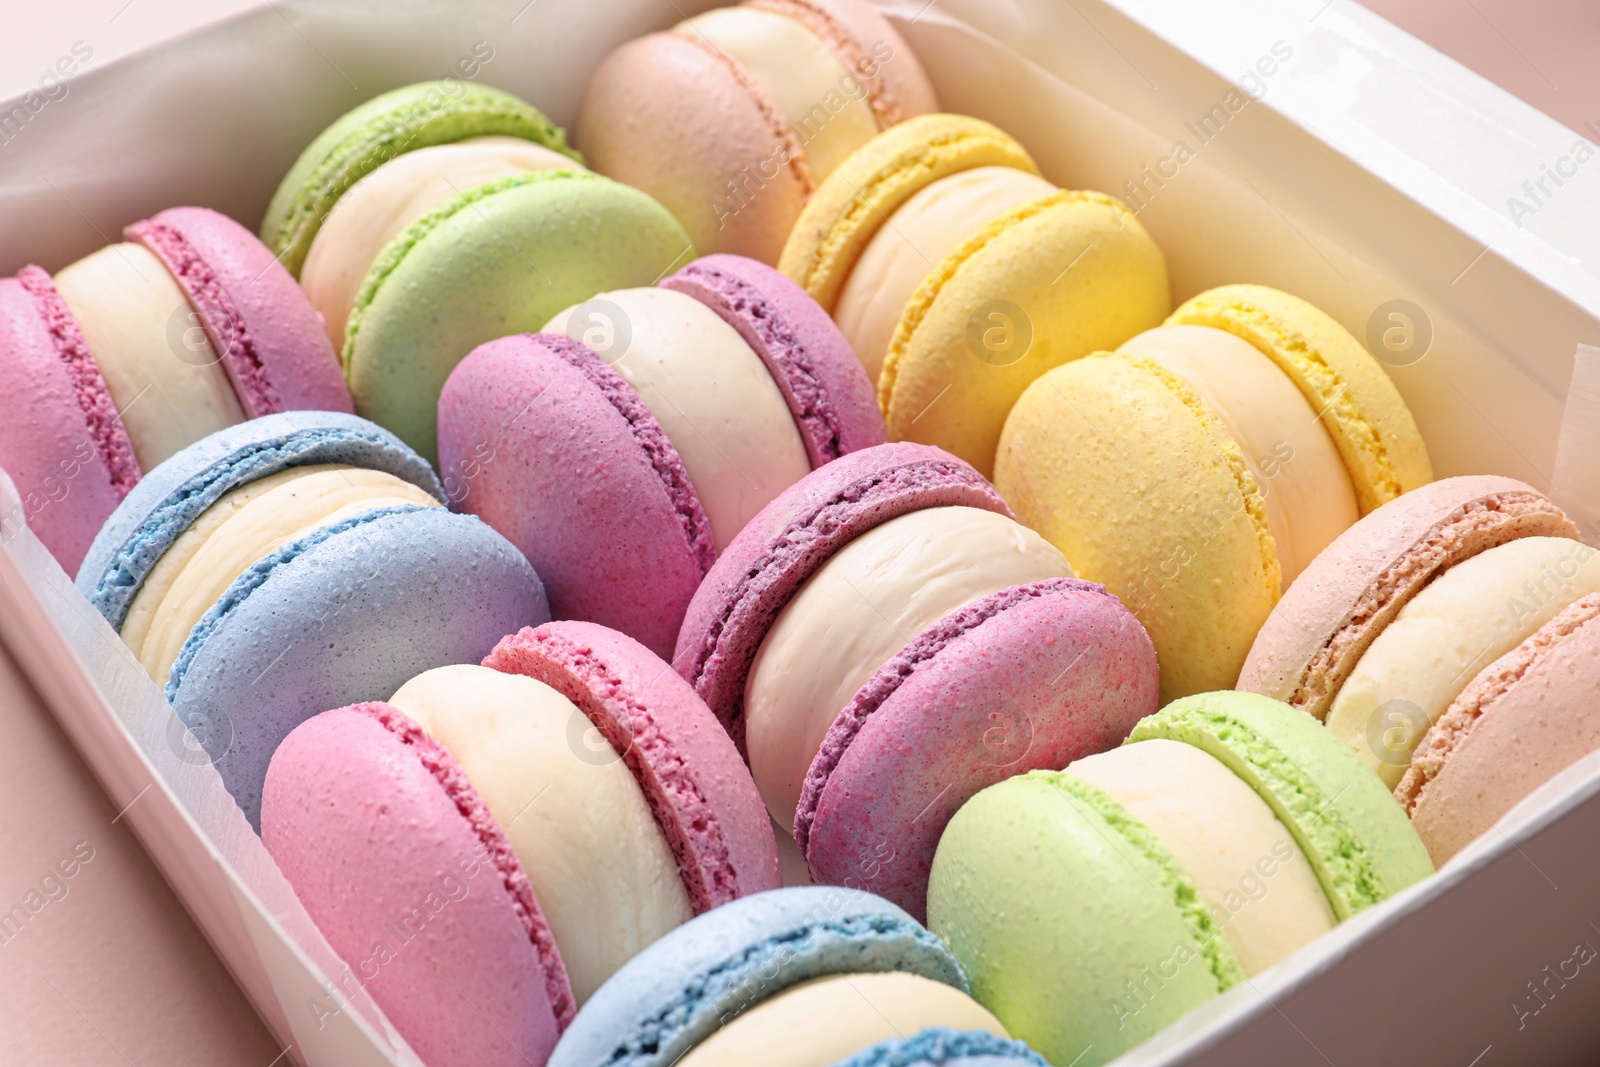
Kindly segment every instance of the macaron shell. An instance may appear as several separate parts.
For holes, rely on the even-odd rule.
[[[518,335],[483,344],[454,370],[440,395],[438,423],[445,484],[453,508],[480,516],[524,552],[545,581],[556,616],[594,621],[627,634],[664,658],[670,653],[686,608],[715,556],[710,527],[673,445],[633,390],[599,357],[568,338],[554,335]]]
[[[1173,388],[1174,378],[1153,373],[1148,361],[1099,354],[1053,370],[1029,386],[1008,418],[996,460],[996,486],[1024,522],[1061,550],[1081,578],[1105,584],[1139,618],[1154,644],[1161,667],[1162,703],[1184,695],[1233,686],[1253,640],[1277,600],[1276,561],[1264,514],[1253,514],[1254,481],[1221,421],[1191,396]]]
[[[810,26],[834,47],[845,67],[866,85],[870,101],[882,129],[937,109],[935,92],[914,52],[877,8],[864,0],[751,0],[751,6],[788,15]],[[807,12],[818,12],[826,16],[827,25],[819,25]],[[834,29],[843,30],[844,39],[835,33]]]
[[[1173,702],[1133,727],[1127,744],[1160,737],[1196,746],[1223,763],[1256,791],[1293,836],[1318,877],[1336,917],[1341,921],[1434,873],[1428,854],[1391,793],[1355,753],[1316,722],[1279,701],[1249,693],[1224,691],[1197,695]]]
[[[1396,792],[1435,863],[1442,865],[1545,782],[1587,754],[1600,749],[1600,705],[1594,697],[1600,689],[1600,596],[1592,595],[1575,602],[1516,649],[1481,671],[1422,740]]]
[[[437,457],[437,417],[440,392],[454,366],[476,346],[509,334],[540,329],[555,313],[603,291],[649,285],[695,253],[687,235],[663,208],[640,192],[586,172],[540,171],[488,183],[470,190],[416,222],[388,246],[367,277],[348,324],[344,361],[357,411],[392,430],[430,460]]]
[[[680,222],[700,252],[729,252],[775,264],[789,230],[814,185],[797,139],[773,103],[738,66],[703,40],[686,34],[657,33],[627,42],[602,61],[588,84],[575,132],[594,170],[642,190],[661,202]]]
[[[261,224],[261,238],[292,275],[297,276],[321,222],[342,195],[355,181],[395,156],[414,149],[486,135],[519,136],[581,160],[581,156],[566,146],[564,133],[536,109],[513,96],[488,86],[435,80],[405,86],[380,95],[352,109],[326,128],[301,154],[278,186]]]
[[[505,633],[549,620],[548,607],[537,575],[517,550],[478,519],[435,508],[403,506],[368,512],[318,530],[268,556],[242,575],[195,627],[172,668],[166,692],[174,708],[207,750],[226,786],[253,825],[259,827],[262,782],[274,750],[288,733],[318,709],[387,698],[409,679],[433,667],[481,660]]]
[[[967,991],[961,968],[943,943],[894,905],[864,891],[799,886],[748,896],[699,916],[655,942],[627,964],[597,991],[565,1033],[549,1061],[549,1067],[668,1067],[735,1014],[804,981],[829,975],[897,971],[919,975]]]
[[[13,278],[0,279],[0,365],[5,368],[9,390],[19,401],[0,423],[0,464],[12,478],[21,500],[21,513],[2,516],[7,530],[24,520],[69,574],[76,571],[101,525],[142,475],[111,397],[73,316],[42,268],[26,266]]]
[[[986,1031],[963,1031],[940,1027],[926,1029],[908,1037],[883,1042],[836,1063],[832,1067],[1005,1067],[1010,1064],[1028,1064],[1037,1067],[1049,1067],[1046,1061],[1024,1043],[999,1037]]]
[[[673,662],[744,751],[743,701],[746,678],[767,631],[795,591],[844,544],[868,530],[910,511],[939,506],[967,506],[1011,514],[993,488],[970,466],[936,448],[913,444],[888,444],[860,450],[817,469],[766,506],[725,549],[691,599],[678,639]]]
[[[1388,375],[1366,349],[1332,317],[1304,300],[1265,286],[1227,285],[1195,296],[1172,313],[1169,323],[1217,327],[1240,336],[1268,355],[1301,390],[1323,422],[1345,462],[1363,514],[1433,479],[1431,464],[1416,422]]]
[[[771,267],[744,257],[712,254],[695,261],[660,283],[662,287],[685,293],[704,303],[735,328],[766,365],[785,398],[804,439],[813,468],[850,452],[887,442],[887,431],[873,388],[853,350],[826,313],[805,292]]]
[[[524,901],[505,882],[478,826],[499,835],[485,811],[463,811],[413,745],[383,726],[366,705],[318,714],[286,738],[267,775],[262,839],[323,935],[415,1051],[431,1065],[520,1065],[543,1062],[561,1031],[539,952],[519,911],[533,900],[519,868]],[[465,785],[465,776],[436,742],[428,762]],[[570,992],[563,1006],[571,1013]]]
[[[198,516],[228,492],[244,484],[293,466],[330,463],[352,465],[392,474],[444,500],[444,492],[428,464],[386,430],[356,416],[330,412],[285,412],[252,420],[212,434],[169,458],[139,482],[100,529],[78,571],[76,586],[113,627],[120,630],[125,614],[151,568]]]
[[[333,351],[321,319],[289,272],[253,234],[226,216],[205,208],[179,206],[127,227],[124,236],[145,246],[166,264],[197,314],[212,345],[221,358],[245,415],[252,418],[278,411],[308,409],[352,413],[353,408],[337,354]]]
[[[1002,591],[950,615],[914,639],[876,673],[834,723],[808,772],[795,822],[795,835],[815,883],[860,886],[886,897],[919,919],[925,914],[927,879],[939,838],[949,820],[966,800],[989,785],[1029,770],[1062,768],[1077,758],[1118,745],[1137,722],[1158,708],[1156,654],[1141,626],[1103,587],[1062,577]]]
[[[1366,649],[1416,592],[1448,567],[1496,546],[1528,535],[1579,538],[1577,529],[1557,506],[1524,482],[1493,475],[1452,477],[1414,489],[1357,522],[1320,553],[1285,594],[1256,637],[1238,679],[1238,688],[1276,698],[1324,720],[1338,691]]]
[[[753,780],[724,731],[686,682],[641,644],[622,634],[592,623],[561,620],[506,636],[483,661],[484,666],[537,679],[563,694],[583,711],[639,781],[676,858],[697,914],[746,895],[780,887],[778,856],[771,824]]]
[[[830,314],[846,280],[865,247],[895,210],[922,188],[954,173],[985,166],[1005,166],[1037,174],[1037,166],[1019,142],[988,122],[962,115],[930,114],[912,118],[875,138],[852,154],[813,194],[786,240],[777,268],[803,288]]]

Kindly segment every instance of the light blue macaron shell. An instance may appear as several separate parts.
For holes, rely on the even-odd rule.
[[[382,471],[412,483],[443,502],[446,498],[435,474],[425,460],[388,431],[358,416],[331,412],[295,411],[264,416],[218,431],[173,455],[144,476],[107,520],[86,554],[75,581],[79,589],[115,629],[120,629],[130,605],[152,568],[191,523],[223,495],[245,484],[293,466],[334,463]]]
[[[835,1063],[831,1067],[1014,1067],[1018,1064],[1051,1067],[1045,1059],[1022,1042],[1003,1038],[986,1031],[966,1031],[947,1028],[927,1028],[908,1038],[897,1038],[880,1043]]]
[[[580,1011],[553,1051],[547,1067],[667,1067],[739,1013],[801,982],[829,975],[897,971],[915,974],[967,991],[966,977],[946,945],[899,908],[869,892],[837,887],[794,887],[753,894],[704,913],[653,943],[607,980]]]
[[[308,534],[257,562],[236,580],[194,628],[172,667],[166,696],[215,765],[230,793],[259,832],[262,783],[271,757],[281,740],[302,721],[321,712],[356,702],[387,699],[415,674],[443,665],[481,662],[503,635],[550,620],[541,580],[517,548],[477,517],[419,505],[402,505],[365,512]]]

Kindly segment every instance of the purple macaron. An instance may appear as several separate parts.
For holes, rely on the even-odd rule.
[[[1158,709],[1155,651],[1139,622],[1104,587],[1076,579],[1059,553],[1014,520],[991,486],[969,465],[930,445],[899,443],[869,448],[824,466],[775,499],[722,554],[688,608],[674,662],[744,751],[775,820],[791,829],[815,881],[871,889],[916,915],[923,914],[928,870],[942,828],[964,801],[986,786],[1031,769],[1054,768],[1118,744],[1138,720]]]
[[[522,549],[543,576],[555,616],[597,622],[628,634],[665,658],[671,654],[687,605],[719,553],[763,506],[808,471],[887,438],[871,385],[849,346],[827,315],[802,290],[768,266],[736,256],[714,255],[693,262],[655,287],[605,293],[556,317],[545,333],[510,336],[482,345],[456,366],[438,402],[441,470],[453,508],[477,514]]]

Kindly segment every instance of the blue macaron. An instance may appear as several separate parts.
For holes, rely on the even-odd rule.
[[[945,1028],[928,1028],[909,1037],[888,1040],[835,1063],[832,1067],[1014,1067],[1019,1064],[1049,1067],[1049,1062],[1022,1042],[1003,1038],[986,1031],[968,1031]]]
[[[795,887],[754,894],[700,915],[649,946],[603,984],[580,1011],[553,1052],[547,1067],[668,1067],[735,1016],[800,983],[837,974],[905,972],[967,991],[965,975],[945,944],[894,904],[866,892],[836,887]]]
[[[421,504],[391,504],[355,513],[297,536],[247,567],[193,627],[171,666],[165,693],[256,829],[266,768],[279,742],[300,722],[329,708],[390,697],[408,678],[439,665],[479,662],[505,634],[549,620],[548,602],[537,574],[517,549],[481,520]],[[145,579],[193,521],[228,492],[291,467],[337,463],[389,473],[442,501],[443,492],[429,465],[392,435],[366,420],[334,413],[297,412],[265,417],[218,432],[179,453],[148,474],[114,513],[91,548],[78,577],[78,587],[119,632]]]

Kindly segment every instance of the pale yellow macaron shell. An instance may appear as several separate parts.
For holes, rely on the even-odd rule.
[[[1105,584],[1143,623],[1157,651],[1162,704],[1193,693],[1232,688],[1256,633],[1280,596],[1280,569],[1260,489],[1223,422],[1188,384],[1146,358],[1100,352],[1049,371],[1026,388],[1006,421],[995,460],[995,486],[1020,519],[1061,550],[1081,578]]]
[[[1170,315],[1168,323],[1206,326],[1226,330],[1251,343],[1275,362],[1298,387],[1322,419],[1346,465],[1362,514],[1433,479],[1431,464],[1416,422],[1390,378],[1363,345],[1332,317],[1302,299],[1265,286],[1240,284],[1215,288],[1190,299]]]
[[[860,254],[891,214],[918,191],[945,176],[980,167],[1006,166],[1037,174],[1037,165],[1019,143],[994,125],[967,116],[938,113],[914,117],[878,135],[856,150],[814,191],[787,239],[778,266],[780,271],[809,292],[829,313]]]

